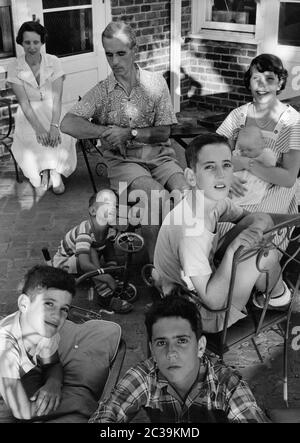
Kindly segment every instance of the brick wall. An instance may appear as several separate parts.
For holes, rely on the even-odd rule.
[[[135,0],[134,2],[130,0],[111,0],[113,20],[124,20],[130,23],[135,28],[137,37],[137,43],[139,47],[138,62],[141,67],[160,72],[169,80],[170,68],[170,10],[171,4],[170,0],[154,0],[150,1],[144,0]],[[182,0],[182,35],[186,36],[190,29],[191,25],[191,0]]]
[[[205,40],[198,38],[194,38],[189,41],[188,45],[185,70],[190,79],[189,90],[189,95],[182,98],[185,103],[188,99],[190,103],[206,107],[216,111],[227,111],[244,103],[251,99],[251,94],[245,89],[243,79],[244,73],[247,69],[251,61],[257,54],[257,46],[249,44]]]

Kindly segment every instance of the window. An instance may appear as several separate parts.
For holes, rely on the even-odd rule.
[[[193,0],[193,33],[208,31],[212,34],[212,39],[214,31],[215,32],[237,33],[242,34],[249,38],[254,38],[256,31],[256,27],[258,14],[258,10],[260,3],[258,0],[202,0],[201,2],[197,0]],[[234,37],[232,36],[232,41],[234,41]]]
[[[47,52],[60,56],[67,56],[80,54],[89,52],[93,52],[93,34],[92,11],[92,0],[43,0],[43,6],[44,24],[48,32],[46,47]]]
[[[300,46],[300,3],[290,2],[282,2],[280,5],[279,20],[278,43],[281,45]]]
[[[6,58],[14,56],[15,52],[14,51],[14,38],[12,25],[11,8],[10,0],[0,0],[0,58]]]
[[[215,0],[212,4],[210,8],[207,8],[208,17],[206,19],[219,22],[225,22],[241,24],[248,24],[255,25],[256,13],[256,2],[253,0]]]

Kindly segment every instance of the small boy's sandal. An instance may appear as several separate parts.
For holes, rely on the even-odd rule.
[[[271,297],[269,300],[268,309],[275,310],[284,311],[288,309],[290,305],[291,301],[291,292],[284,281],[283,282],[284,288],[284,292],[281,294],[275,297]],[[266,294],[259,292],[258,292],[254,294],[252,301],[254,306],[260,309],[263,309],[265,305],[266,299]]]
[[[109,307],[117,313],[124,314],[131,312],[133,308],[133,305],[125,300],[120,299],[122,298],[116,297],[112,297],[110,300]]]

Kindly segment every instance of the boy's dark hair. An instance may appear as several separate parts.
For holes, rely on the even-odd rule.
[[[17,44],[22,45],[23,41],[23,34],[26,32],[34,32],[41,36],[41,43],[44,44],[46,40],[47,34],[46,28],[36,21],[27,21],[29,22],[24,22],[21,26],[18,32],[16,39]]]
[[[44,265],[36,265],[27,272],[24,278],[24,283],[22,293],[26,294],[29,296],[34,295],[34,290],[41,288],[53,288],[69,292],[73,297],[75,294],[75,281],[74,277],[62,269],[50,266]]]
[[[186,289],[179,286],[176,286],[169,295],[158,301],[153,304],[145,316],[145,323],[149,341],[152,341],[152,328],[154,323],[163,318],[174,317],[180,317],[186,320],[190,323],[192,329],[195,333],[197,340],[202,336],[202,323],[200,314],[195,304],[191,301],[188,298],[189,291]]]
[[[100,189],[89,198],[88,207],[90,208],[95,204],[97,196],[100,193],[98,192],[106,191],[110,191],[114,193],[116,195],[114,191],[108,187],[106,186],[100,186]]]
[[[244,77],[244,83],[246,88],[250,91],[250,81],[252,73],[254,66],[258,71],[262,73],[266,71],[274,72],[282,82],[280,90],[276,92],[278,94],[285,89],[286,84],[288,75],[288,71],[284,67],[282,62],[280,58],[272,54],[266,54],[262,54],[254,58],[251,63],[249,69],[245,72]]]
[[[216,133],[207,133],[207,134],[196,136],[190,143],[187,148],[185,152],[186,161],[188,167],[194,170],[196,169],[196,165],[198,161],[198,155],[201,150],[205,145],[216,144],[227,144],[230,150],[230,146],[227,138],[223,136]]]

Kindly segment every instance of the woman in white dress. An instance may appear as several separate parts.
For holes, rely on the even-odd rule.
[[[11,63],[8,68],[8,76],[7,80],[11,86],[18,100],[19,106],[15,119],[15,129],[12,147],[12,151],[22,171],[34,187],[44,186],[48,187],[52,185],[53,192],[57,194],[63,193],[65,189],[61,175],[67,177],[76,169],[76,157],[75,140],[71,137],[60,132],[59,126],[62,110],[62,98],[64,75],[60,61],[56,56],[45,53],[41,54],[41,48],[45,42],[46,30],[39,22],[24,22],[19,30],[16,40],[24,49],[24,54]]]

